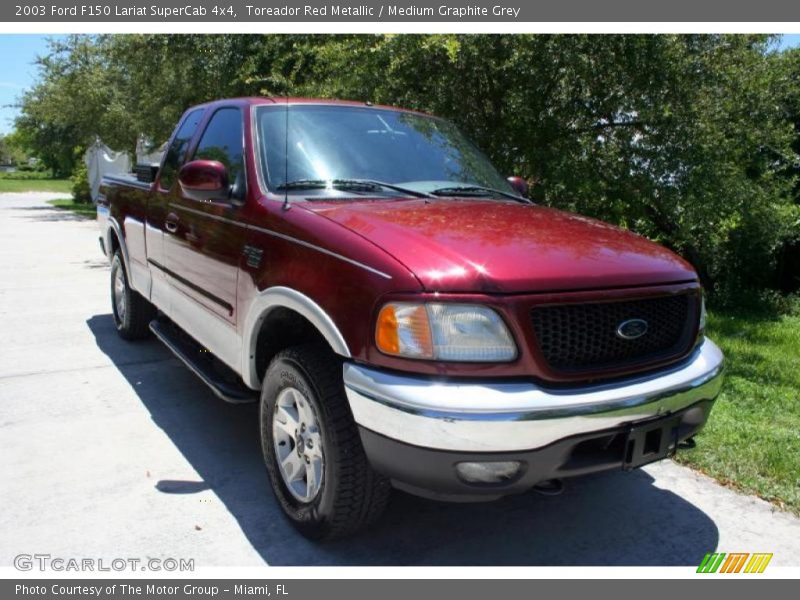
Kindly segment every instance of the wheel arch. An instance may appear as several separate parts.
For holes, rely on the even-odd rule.
[[[250,307],[245,320],[244,331],[242,365],[242,378],[245,384],[252,389],[261,389],[261,371],[265,366],[265,351],[269,355],[273,350],[264,350],[263,344],[268,340],[270,328],[270,319],[279,319],[282,323],[284,318],[295,314],[300,320],[296,331],[298,343],[309,341],[310,336],[316,335],[327,343],[335,354],[347,358],[352,357],[346,341],[330,315],[311,298],[291,288],[280,286],[265,289],[256,297]],[[276,337],[282,337],[284,330],[276,330]],[[282,349],[281,344],[274,345],[278,350]]]
[[[129,258],[128,253],[121,227],[115,218],[108,216],[105,238],[106,249],[109,248],[108,255],[109,261],[113,260],[114,253],[119,250],[121,254],[125,271],[128,277],[129,285],[133,289]]]

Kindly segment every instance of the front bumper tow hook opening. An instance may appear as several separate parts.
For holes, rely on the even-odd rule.
[[[565,486],[563,480],[559,479],[550,479],[539,482],[531,488],[533,492],[547,496],[557,496],[563,493]]]

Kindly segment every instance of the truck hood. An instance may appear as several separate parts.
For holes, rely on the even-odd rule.
[[[672,252],[633,233],[590,218],[539,206],[493,200],[460,199],[408,200],[382,200],[308,203],[307,208],[336,222],[371,241],[401,262],[416,276],[427,291],[505,293],[536,292],[650,285],[697,280],[692,266]]]

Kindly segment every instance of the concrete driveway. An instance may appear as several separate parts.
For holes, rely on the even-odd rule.
[[[669,461],[630,474],[614,473],[569,481],[563,496],[555,497],[528,494],[481,505],[440,504],[397,493],[383,522],[375,529],[352,540],[316,545],[301,538],[284,520],[272,496],[260,455],[256,407],[224,405],[155,340],[129,344],[116,337],[110,313],[108,267],[98,245],[95,223],[48,207],[46,194],[0,194],[0,506],[0,566],[10,566],[15,554],[36,552],[67,557],[159,557],[194,558],[196,566],[317,565],[697,565],[706,552],[773,552],[773,565],[800,565],[800,520],[760,500],[738,494]]]

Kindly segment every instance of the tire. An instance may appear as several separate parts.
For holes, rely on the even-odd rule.
[[[154,306],[138,293],[130,287],[128,277],[119,251],[116,251],[112,259],[111,266],[111,293],[112,315],[119,335],[125,340],[134,340],[146,338],[150,333],[149,324],[155,317],[157,312]]]
[[[262,389],[260,409],[260,430],[263,454],[274,492],[285,514],[293,525],[307,538],[318,540],[346,537],[375,523],[382,515],[389,500],[390,482],[371,468],[366,456],[344,392],[341,361],[323,344],[308,344],[287,349],[276,356],[267,368]],[[282,459],[305,470],[293,483],[287,473],[292,468],[281,467]]]

